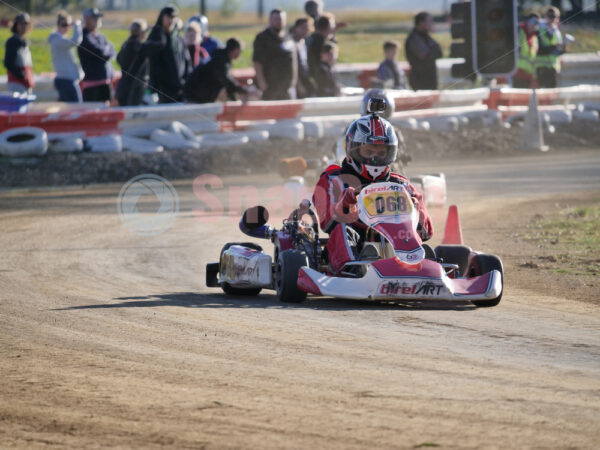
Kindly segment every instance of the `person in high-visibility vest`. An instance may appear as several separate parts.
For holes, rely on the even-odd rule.
[[[525,21],[520,24],[518,32],[518,37],[519,55],[517,67],[517,71],[513,77],[513,87],[518,88],[532,88],[536,86],[536,68],[535,63],[539,45],[537,33],[540,16],[534,13],[528,16]]]
[[[557,80],[560,69],[560,57],[565,51],[565,46],[561,32],[559,29],[560,11],[555,7],[550,7],[546,12],[545,17],[546,21],[540,24],[538,31],[539,50],[536,59],[536,74],[539,87],[546,88],[553,88],[557,86]]]

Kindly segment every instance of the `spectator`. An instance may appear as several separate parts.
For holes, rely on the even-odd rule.
[[[323,46],[326,42],[331,41],[335,27],[335,20],[333,16],[329,14],[322,14],[315,24],[316,30],[310,37],[307,43],[308,53],[308,65],[311,76],[316,79],[316,74],[321,63],[321,54]]]
[[[185,85],[184,95],[187,101],[198,103],[208,103],[213,102],[217,99],[224,87],[228,100],[235,100],[238,93],[244,99],[247,94],[247,90],[241,85],[230,75],[231,63],[240,56],[242,48],[241,42],[235,38],[231,38],[227,41],[225,49],[215,49],[211,59],[208,63],[197,66],[188,78]]]
[[[537,81],[540,88],[553,88],[557,87],[558,81],[558,76],[561,67],[560,56],[567,50],[559,27],[560,19],[560,11],[555,7],[549,7],[546,12],[545,16],[546,22],[539,25],[538,36],[539,48],[535,62],[536,68]]]
[[[513,87],[518,88],[531,88],[535,87],[535,78],[536,74],[535,67],[535,62],[538,51],[538,40],[537,33],[540,16],[534,13],[529,15],[525,21],[520,24],[518,32],[518,38],[519,54],[517,67],[517,71],[513,77]]]
[[[336,44],[332,42],[326,42],[321,49],[320,62],[315,74],[315,78],[317,89],[317,96],[322,97],[333,97],[341,95],[341,87],[333,70],[338,57],[338,48]]]
[[[25,13],[16,15],[11,30],[13,34],[6,42],[5,49],[4,65],[7,70],[8,79],[7,84],[7,90],[10,92],[25,93],[30,93],[34,85],[34,77],[31,54],[29,46],[25,36],[31,30],[31,20],[28,14]]]
[[[253,60],[258,88],[262,91],[262,99],[267,100],[284,100],[296,97],[295,88],[297,81],[297,60],[294,42],[285,36],[283,31],[286,25],[286,13],[278,9],[273,9],[269,16],[269,26],[256,36],[253,46]]]
[[[312,19],[308,18],[298,18],[291,30],[291,34],[296,46],[297,62],[298,67],[297,96],[299,98],[305,98],[314,96],[316,89],[314,81],[310,75],[308,64],[308,55],[306,43],[306,39],[309,35],[312,27]]]
[[[383,87],[389,87],[395,89],[406,89],[406,81],[404,71],[399,66],[397,61],[398,49],[398,43],[391,41],[386,41],[383,45],[384,56],[385,58],[378,68],[377,75],[378,80],[383,84]]]
[[[420,12],[414,18],[414,27],[407,38],[405,44],[405,49],[406,57],[410,65],[409,81],[410,85],[413,90],[434,90],[438,88],[436,60],[442,57],[441,46],[429,35],[433,30],[433,20],[431,15],[426,12]]]
[[[82,41],[82,26],[79,20],[73,23],[72,18],[66,11],[60,11],[57,16],[57,30],[51,33],[47,39],[51,49],[52,62],[55,73],[54,85],[59,95],[59,101],[64,102],[82,102],[82,96],[79,85],[80,71],[75,55],[75,49]],[[73,27],[73,32],[71,37],[66,37],[70,27]]]
[[[183,88],[187,77],[191,70],[191,63],[188,50],[176,27],[176,23],[178,12],[174,6],[167,6],[162,9],[148,38],[153,44],[150,50],[150,86],[159,95],[159,103],[166,103],[181,102],[183,95]]]
[[[102,26],[101,17],[104,15],[96,8],[90,8],[83,11],[84,27],[82,41],[78,48],[78,53],[82,69],[84,73],[84,77],[81,85],[83,101],[90,102],[102,102],[111,100],[111,91],[110,89],[113,76],[113,70],[111,61],[115,56],[115,51],[113,46],[108,42],[104,36],[96,31]]]
[[[144,42],[148,27],[147,22],[143,19],[135,19],[130,26],[130,35],[121,48],[117,56],[117,60],[121,68],[121,78],[117,86],[116,93],[116,97],[120,106],[133,106],[142,104],[146,88],[148,84],[149,66],[148,58],[149,50],[153,43],[149,41]]]
[[[217,48],[222,48],[224,47],[221,41],[211,36],[209,32],[209,25],[208,18],[203,15],[196,15],[187,20],[188,25],[193,22],[197,23],[199,25],[200,29],[201,40],[200,44],[208,53],[210,57],[212,54]]]
[[[306,14],[316,23],[321,15],[323,14],[323,4],[321,0],[307,0],[304,6]]]
[[[207,51],[200,44],[202,32],[199,23],[195,21],[192,21],[187,24],[185,34],[185,41],[189,54],[192,67],[195,67],[199,64],[208,61],[209,55]]]

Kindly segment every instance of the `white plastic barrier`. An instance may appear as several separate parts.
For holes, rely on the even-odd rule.
[[[573,120],[595,121],[598,121],[600,117],[599,112],[594,110],[583,111],[575,110],[577,111],[573,111]]]
[[[457,131],[459,128],[459,119],[455,116],[444,116],[440,117],[432,117],[427,119],[430,125],[430,129],[434,131]]]
[[[46,154],[48,147],[48,138],[46,132],[42,129],[34,127],[21,127],[11,129],[0,133],[0,155],[13,157],[40,156]]]
[[[489,98],[490,88],[479,88],[477,89],[459,90],[461,89],[453,90],[444,90],[440,91],[439,100],[439,107],[480,104]]]
[[[157,129],[152,132],[151,136],[151,140],[163,146],[167,150],[199,149],[201,145],[196,141],[190,141],[183,138],[176,133],[170,132],[163,130]]]
[[[101,153],[114,152],[122,152],[122,141],[120,135],[106,135],[104,136],[99,136],[86,138],[86,143],[89,148],[91,152]]]
[[[304,100],[304,107],[300,113],[300,117],[313,116],[324,116],[346,114],[356,112],[357,115],[359,113],[362,100],[362,96],[354,96],[352,97],[317,98],[309,98]]]
[[[123,150],[141,154],[162,152],[165,148],[163,146],[153,141],[129,136],[122,136],[122,144]]]
[[[249,139],[247,135],[246,135],[241,132],[237,133],[229,133],[209,134],[203,135],[201,143],[203,148],[220,147],[232,147],[242,145],[249,143]]]
[[[305,137],[322,138],[324,134],[324,128],[322,122],[312,121],[306,121],[302,121],[304,128],[304,133]]]
[[[214,121],[218,115],[223,112],[223,103],[197,104],[186,104],[176,103],[178,104],[126,107],[120,107],[115,109],[122,110],[125,114],[125,121],[134,120],[170,121],[177,120],[205,120]]]
[[[78,137],[65,137],[60,139],[49,141],[48,148],[48,152],[53,153],[71,153],[83,151],[84,147],[84,143],[82,138]]]
[[[176,134],[188,141],[197,142],[198,140],[194,134],[191,129],[184,124],[178,121],[174,121],[169,124],[166,131],[168,131]]]

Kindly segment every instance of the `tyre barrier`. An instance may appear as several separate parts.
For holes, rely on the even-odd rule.
[[[598,111],[592,110],[575,110],[572,114],[573,119],[575,120],[592,121],[596,121],[600,120],[600,115]]]
[[[198,140],[194,134],[191,129],[184,124],[178,121],[173,121],[168,125],[167,131],[174,133],[178,135],[182,138],[188,141],[196,142]]]
[[[82,138],[78,137],[65,137],[55,140],[49,140],[48,149],[48,153],[72,153],[79,152],[83,151],[84,147],[84,142]]]
[[[47,153],[48,145],[48,139],[47,134],[43,129],[35,127],[22,127],[10,129],[0,133],[0,155],[12,157],[35,156],[41,156]]]
[[[304,133],[305,137],[322,138],[324,134],[324,128],[322,122],[310,121],[302,121],[304,128]]]
[[[142,154],[163,152],[164,148],[162,145],[158,144],[153,141],[134,137],[130,136],[122,136],[122,146],[124,151],[129,151],[129,152]]]
[[[121,135],[113,135],[99,136],[86,138],[85,142],[90,151],[94,153],[122,152],[123,149],[122,144]]]
[[[249,140],[248,136],[241,132],[239,133],[230,133],[208,134],[201,136],[201,144],[203,148],[220,147],[232,147],[247,144]]]
[[[151,134],[151,140],[163,146],[167,150],[175,150],[198,149],[202,146],[197,139],[193,141],[188,140],[183,138],[178,134],[160,129],[155,129]]]

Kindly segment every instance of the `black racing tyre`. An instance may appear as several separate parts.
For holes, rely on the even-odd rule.
[[[297,285],[298,273],[301,267],[308,266],[308,261],[305,254],[298,250],[285,250],[279,254],[276,264],[275,279],[275,284],[277,293],[279,300],[283,302],[300,303],[304,301],[307,295],[304,291],[300,290]]]
[[[468,264],[469,255],[472,251],[470,247],[462,245],[439,245],[434,250],[436,257],[441,258],[443,263],[454,264],[459,265],[459,272],[461,275],[465,274]]]
[[[221,287],[224,292],[229,295],[242,296],[256,296],[261,292],[262,288],[258,287],[246,288],[240,288],[232,286],[228,283],[222,283]],[[235,242],[231,243],[227,243],[221,250],[221,254],[232,246],[237,245],[244,246],[255,250],[262,251],[262,247],[256,244],[249,242]]]
[[[219,287],[218,280],[218,275],[220,268],[220,263],[210,263],[206,265],[206,287]]]
[[[470,277],[479,276],[488,273],[493,270],[498,270],[501,275],[502,286],[504,284],[503,267],[501,260],[497,256],[489,254],[478,254],[472,258],[467,275]],[[478,307],[492,307],[497,305],[500,303],[502,296],[502,291],[497,298],[486,300],[475,300],[471,302]]]
[[[221,287],[225,294],[237,296],[256,296],[261,292],[262,288],[258,287],[258,288],[253,287],[251,288],[240,288],[231,286],[229,283],[221,283]]]

